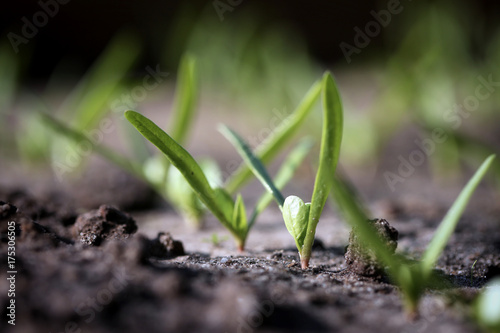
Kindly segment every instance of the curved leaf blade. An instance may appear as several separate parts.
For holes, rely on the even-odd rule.
[[[108,108],[106,106],[113,94],[119,87],[123,79],[138,57],[141,49],[140,41],[134,34],[126,33],[119,33],[110,43],[78,84],[64,104],[64,110],[72,109],[74,114],[72,123],[77,129],[82,130],[93,127],[102,117]]]
[[[215,216],[227,227],[231,227],[231,215],[227,213],[226,209],[222,210],[219,201],[220,199],[210,185],[201,168],[191,155],[181,146],[153,122],[141,114],[134,111],[126,111],[125,116],[130,123],[147,139],[157,147],[161,151],[165,154],[170,161],[182,174],[200,198],[200,199]]]
[[[314,241],[315,231],[317,225],[331,188],[331,183],[330,178],[335,172],[339,157],[343,130],[343,110],[339,91],[331,74],[328,72],[323,76],[322,85],[322,94],[323,124],[319,166],[316,176],[311,203],[311,208],[309,216],[308,229],[303,250],[302,257],[307,264],[310,257],[312,245]]]
[[[335,172],[339,157],[343,130],[343,117],[342,106],[339,92],[333,79],[330,73],[326,73],[323,79],[323,88],[322,92],[323,112],[324,117],[320,153],[319,167],[316,176],[314,188],[311,203],[311,208],[310,223],[315,227],[318,222],[322,211],[327,199],[331,186],[329,179]]]

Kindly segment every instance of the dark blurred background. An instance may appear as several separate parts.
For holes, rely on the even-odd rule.
[[[343,56],[339,46],[342,41],[352,42],[355,26],[363,27],[368,22],[373,19],[369,11],[387,8],[389,1],[284,1],[232,1],[239,4],[233,7],[225,0],[219,2],[213,1],[92,1],[72,0],[65,4],[59,4],[59,10],[27,45],[21,43],[18,55],[24,61],[23,76],[42,79],[50,75],[59,62],[64,59],[72,59],[75,65],[84,67],[91,64],[117,32],[126,29],[133,31],[138,35],[142,43],[143,53],[138,66],[143,67],[147,64],[160,62],[166,47],[165,39],[178,41],[177,45],[169,44],[177,49],[172,51],[172,67],[182,50],[182,42],[187,40],[192,26],[203,16],[212,15],[217,18],[216,6],[221,3],[231,6],[233,10],[224,12],[224,20],[218,24],[229,26],[249,17],[255,21],[261,31],[265,32],[267,27],[280,26],[290,29],[304,38],[307,48],[314,59],[327,64],[340,60]],[[483,43],[493,35],[498,24],[499,2],[485,0],[481,1],[457,1],[449,2],[450,9],[462,10],[463,25],[473,25],[471,45],[477,56],[481,57]],[[39,1],[4,1],[0,17],[0,28],[5,43],[8,31],[20,34],[24,16],[32,23],[33,16],[42,8]],[[430,5],[433,1],[403,1],[400,6],[406,7],[402,14],[392,18],[397,22],[384,29],[383,36],[397,35],[402,25],[411,16],[414,8]],[[379,36],[370,41],[370,54],[361,54],[360,58],[365,58],[379,51],[390,51],[393,46],[384,38]],[[185,22],[184,29],[179,29],[179,21]],[[41,0],[47,5],[56,0]]]

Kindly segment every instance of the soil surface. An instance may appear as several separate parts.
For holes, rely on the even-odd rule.
[[[130,201],[120,209],[113,207],[114,197],[105,198],[93,209],[82,209],[70,195],[57,191],[49,195],[36,195],[23,188],[0,186],[0,258],[3,268],[8,261],[8,230],[15,231],[15,327],[6,323],[10,274],[4,269],[0,270],[0,304],[2,308],[1,332],[253,332],[371,332],[479,332],[478,328],[471,319],[470,304],[487,281],[500,274],[500,245],[499,210],[489,199],[476,201],[463,217],[436,267],[450,284],[446,290],[429,290],[421,301],[419,318],[409,322],[404,313],[398,290],[383,273],[363,276],[346,264],[345,253],[350,231],[331,208],[326,209],[318,230],[310,268],[304,271],[300,267],[297,252],[276,208],[269,208],[251,231],[247,244],[247,252],[238,253],[229,234],[209,215],[204,229],[193,233],[172,210],[164,206],[144,211],[130,211],[131,207],[141,206],[145,198],[138,195],[137,202]],[[370,200],[372,210],[396,229],[399,235],[397,251],[416,258],[421,254],[448,206],[424,199]],[[490,198],[490,192],[480,188],[479,198]],[[384,225],[392,236],[396,231]],[[142,185],[137,185],[137,193],[141,193]],[[127,192],[133,193],[133,187],[128,186]]]

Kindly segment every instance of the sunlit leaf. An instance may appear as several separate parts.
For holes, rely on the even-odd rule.
[[[199,165],[189,153],[160,128],[149,119],[134,111],[126,111],[125,115],[128,121],[147,139],[165,154],[172,164],[180,171],[196,193],[199,195],[200,199],[215,216],[227,227],[231,227],[232,209],[220,208],[226,204],[225,196],[220,195],[212,188]],[[223,205],[219,205],[222,201]]]

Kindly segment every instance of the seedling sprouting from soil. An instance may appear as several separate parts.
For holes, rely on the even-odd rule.
[[[216,233],[212,233],[214,234],[211,234],[210,238],[205,238],[201,241],[205,242],[210,243],[215,247],[217,248],[221,246],[221,244],[229,239],[229,237],[227,236],[220,236]]]
[[[368,221],[365,210],[355,198],[344,182],[335,177],[332,178],[334,198],[348,223],[357,230],[359,239],[366,244],[366,248],[373,252],[384,266],[388,267],[388,273],[394,283],[400,287],[405,308],[410,318],[414,318],[418,313],[418,303],[426,289],[434,285],[437,279],[433,270],[438,259],[455,228],[472,194],[494,160],[494,155],[490,155],[483,163],[463,189],[441,222],[423,255],[420,262],[412,264],[400,255],[393,255],[390,250],[377,234],[374,228]]]
[[[323,78],[321,87],[322,91],[323,125],[319,163],[319,167],[316,176],[311,202],[306,204],[300,197],[292,195],[284,198],[278,187],[272,180],[259,158],[253,154],[250,148],[238,134],[226,127],[222,127],[221,131],[234,146],[255,175],[264,186],[269,193],[273,195],[281,210],[285,224],[289,232],[293,237],[300,255],[301,265],[303,269],[308,267],[315,235],[316,228],[331,187],[330,177],[335,171],[339,156],[342,136],[343,118],[343,112],[339,93],[333,78],[330,73],[326,73]]]
[[[249,231],[253,225],[257,216],[270,201],[265,193],[258,203],[249,221],[247,218],[246,209],[241,195],[239,193],[234,201],[231,195],[224,188],[212,186],[207,179],[201,167],[189,153],[166,133],[149,119],[134,111],[126,111],[125,116],[139,132],[158,148],[168,158],[170,162],[184,177],[201,201],[234,236],[239,250],[242,251]],[[291,177],[295,169],[305,156],[310,147],[309,141],[302,141],[290,155],[288,160],[284,164],[279,173],[278,178],[283,179],[285,185]]]
[[[476,259],[472,265],[471,267],[470,274],[471,284],[470,284],[472,288],[473,284],[473,275],[475,264],[477,263],[478,259]]]

